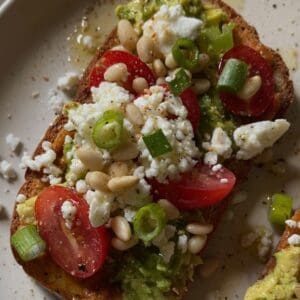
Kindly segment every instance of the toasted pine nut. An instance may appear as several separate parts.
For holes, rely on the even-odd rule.
[[[115,177],[109,180],[108,184],[108,188],[113,192],[121,192],[126,190],[134,186],[138,183],[139,179],[137,176],[124,176],[120,177]]]
[[[177,64],[172,54],[173,53],[169,53],[166,57],[165,60],[165,64],[167,67],[168,68],[172,70],[173,69],[177,68],[178,65]]]
[[[123,162],[113,162],[109,167],[108,172],[111,177],[119,177],[129,175],[129,168],[127,163]]]
[[[206,92],[210,89],[211,85],[210,81],[207,79],[195,79],[192,88],[196,95],[200,95],[205,93]]]
[[[178,209],[169,201],[165,199],[162,199],[158,201],[158,204],[164,209],[168,219],[170,220],[174,220],[178,218],[180,214]]]
[[[149,63],[153,62],[155,55],[156,49],[155,51],[155,46],[154,42],[151,38],[144,36],[142,36],[137,43],[137,52],[139,57],[143,62],[148,63]]]
[[[119,239],[125,242],[127,242],[130,240],[131,236],[131,230],[130,226],[128,222],[124,217],[120,216],[115,216],[111,221],[111,227],[113,231]]]
[[[128,77],[128,73],[127,66],[123,63],[116,63],[108,68],[105,72],[104,75],[104,79],[107,81],[111,82],[115,82],[126,81]]]
[[[125,48],[130,50],[131,51],[135,50],[136,45],[138,40],[138,35],[135,31],[131,23],[127,20],[123,19],[124,20],[120,20],[118,24],[117,31],[120,42]]]
[[[200,252],[204,247],[206,243],[207,239],[207,236],[192,236],[188,241],[188,249],[192,254],[196,254]]]
[[[149,87],[148,84],[148,83],[145,78],[141,77],[137,77],[139,78],[135,78],[132,83],[132,86],[135,91],[135,92],[139,93],[143,93],[143,91]]]
[[[112,247],[116,249],[117,250],[121,251],[125,251],[135,246],[138,242],[139,241],[135,238],[133,238],[127,242],[125,242],[115,237],[111,240]]]
[[[178,68],[169,72],[170,76],[177,75],[175,74],[181,70],[181,69],[182,68]],[[184,69],[185,73],[189,76],[190,80],[192,77],[192,75],[190,71],[186,69]]]
[[[132,123],[136,125],[143,125],[144,123],[143,115],[142,114],[140,110],[135,104],[131,103],[126,106],[126,116],[129,120]]]
[[[110,49],[113,51],[122,51],[130,53],[130,51],[123,46],[122,45],[118,45]]]
[[[261,76],[257,75],[247,79],[242,89],[237,93],[238,97],[244,100],[248,100],[254,96],[260,89],[262,85],[262,81]]]
[[[162,77],[166,76],[168,71],[167,70],[163,62],[159,59],[155,59],[153,63],[153,69],[157,77]]]
[[[91,171],[101,171],[103,168],[103,161],[100,153],[97,151],[90,148],[84,147],[80,147],[76,152],[76,154],[77,156],[84,165],[85,167]]]
[[[116,161],[127,161],[133,159],[137,157],[139,153],[139,151],[136,144],[131,142],[129,142],[129,143],[123,146],[112,153],[112,158]]]
[[[107,192],[109,191],[108,187],[108,183],[110,179],[110,177],[106,174],[102,172],[96,171],[94,172],[88,172],[85,179],[86,179],[87,184],[94,189],[102,191]]]
[[[197,235],[206,235],[212,232],[213,229],[213,225],[209,224],[191,223],[186,226],[186,231],[192,234]]]
[[[207,278],[211,276],[218,268],[220,264],[218,260],[216,259],[206,259],[205,261],[204,259],[204,264],[200,266],[199,273],[200,271],[200,275],[204,278]]]

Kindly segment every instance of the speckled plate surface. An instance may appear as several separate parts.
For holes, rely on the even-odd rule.
[[[14,261],[9,247],[9,223],[17,191],[23,180],[23,171],[18,168],[21,155],[11,154],[5,142],[5,136],[9,133],[13,133],[22,139],[24,150],[32,152],[41,136],[54,116],[49,104],[49,90],[55,87],[58,77],[75,67],[68,62],[68,45],[67,38],[80,21],[86,7],[91,5],[93,1],[65,0],[37,1],[39,0],[13,1],[6,0],[0,9],[0,125],[0,159],[11,161],[18,173],[18,178],[15,182],[9,183],[0,177],[0,204],[6,208],[0,215],[0,299],[53,299],[53,297],[33,282]],[[268,195],[283,190],[289,193],[296,199],[295,208],[300,206],[300,134],[300,102],[295,102],[290,110],[288,117],[293,126],[290,131],[275,148],[274,163],[260,169],[253,170],[247,183],[241,189],[248,191],[247,200],[242,203],[230,206],[229,210],[205,253],[205,257],[218,258],[220,267],[213,275],[206,279],[198,277],[192,286],[186,299],[242,299],[247,286],[255,280],[263,267],[254,256],[240,246],[240,236],[258,226],[269,226],[267,219]],[[252,24],[256,27],[262,39],[265,43],[282,52],[288,65],[292,70],[291,75],[295,83],[296,93],[300,96],[300,72],[297,68],[297,53],[300,54],[298,43],[300,40],[300,0],[244,0],[226,0],[232,5]],[[100,31],[102,36],[111,29],[113,24],[107,20],[113,20],[113,7],[110,1],[105,1],[98,10]],[[274,175],[269,169],[278,169],[278,163],[281,175]]]

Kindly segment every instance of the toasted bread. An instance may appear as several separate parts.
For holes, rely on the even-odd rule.
[[[66,299],[117,299],[121,298],[120,289],[116,286],[109,285],[108,278],[114,276],[113,270],[109,270],[106,266],[97,274],[90,278],[83,280],[76,279],[66,273],[52,261],[50,257],[47,255],[31,262],[23,262],[14,251],[17,262],[22,266],[26,273],[52,292],[57,294]],[[277,117],[283,114],[294,99],[293,85],[289,78],[289,72],[281,58],[276,52],[265,46],[260,41],[255,28],[247,24],[245,20],[232,9],[220,0],[213,0],[209,2],[221,8],[227,13],[229,17],[236,25],[234,33],[236,43],[245,44],[257,50],[269,61],[273,68],[276,87],[276,103],[272,117]],[[43,141],[50,141],[58,155],[57,163],[59,163],[62,153],[64,138],[67,132],[63,128],[66,121],[64,116],[60,114],[49,128],[33,155],[39,154],[43,151],[41,145]],[[99,50],[85,72],[76,97],[76,101],[83,103],[92,101],[88,82],[88,78],[91,70],[105,51],[118,44],[116,29],[109,36],[103,47]],[[36,196],[46,185],[42,182],[40,173],[27,170],[25,177],[25,182],[19,192],[29,197]],[[224,200],[222,204],[205,210],[204,215],[208,223],[217,225],[227,204]],[[239,179],[243,178],[247,175],[249,168],[249,162],[234,161],[231,165],[235,166],[235,172]],[[15,209],[11,226],[11,234],[13,234],[21,224]],[[171,299],[183,297],[186,287],[175,294],[170,295]]]

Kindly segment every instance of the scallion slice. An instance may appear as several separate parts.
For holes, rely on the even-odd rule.
[[[175,75],[175,77],[172,81],[168,82],[168,84],[172,93],[176,96],[178,96],[185,90],[192,85],[192,82],[190,78],[186,73],[185,70],[181,68]]]
[[[191,40],[186,38],[179,38],[175,43],[172,49],[172,54],[174,58],[178,65],[184,68],[189,70],[193,70],[199,67],[199,57],[200,53],[198,48],[196,44]]]
[[[19,255],[23,261],[30,261],[39,257],[44,254],[46,248],[46,244],[39,235],[37,230],[37,226],[33,225],[28,225],[18,230],[12,235],[11,240],[12,245]]]
[[[164,134],[161,129],[150,135],[144,136],[143,135],[143,140],[152,157],[154,158],[169,152],[173,150],[169,142]]]
[[[134,218],[133,224],[136,235],[142,240],[146,242],[150,241],[159,235],[165,226],[167,221],[166,214],[163,208],[159,206],[159,205],[155,203],[151,203],[139,209]]]
[[[284,222],[291,217],[292,210],[293,200],[289,195],[283,194],[274,194],[272,197],[272,201],[270,209],[269,218],[272,224],[282,226],[286,223]]]
[[[106,149],[108,150],[112,150],[116,148],[120,145],[122,140],[123,126],[123,118],[122,114],[118,111],[114,110],[107,110],[102,116],[96,123],[94,126],[92,135],[94,143],[100,148]]]
[[[244,62],[240,60],[233,58],[232,58],[227,61],[219,78],[217,86],[218,90],[233,93],[238,93],[242,88],[247,78],[248,72],[248,65]]]

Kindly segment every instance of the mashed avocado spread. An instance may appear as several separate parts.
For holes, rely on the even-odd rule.
[[[253,286],[248,289],[245,296],[245,300],[283,300],[296,299],[294,294],[295,286],[299,283],[300,267],[300,247],[292,246],[275,254],[276,260],[276,266],[272,273],[268,274],[265,278],[259,281]]]

